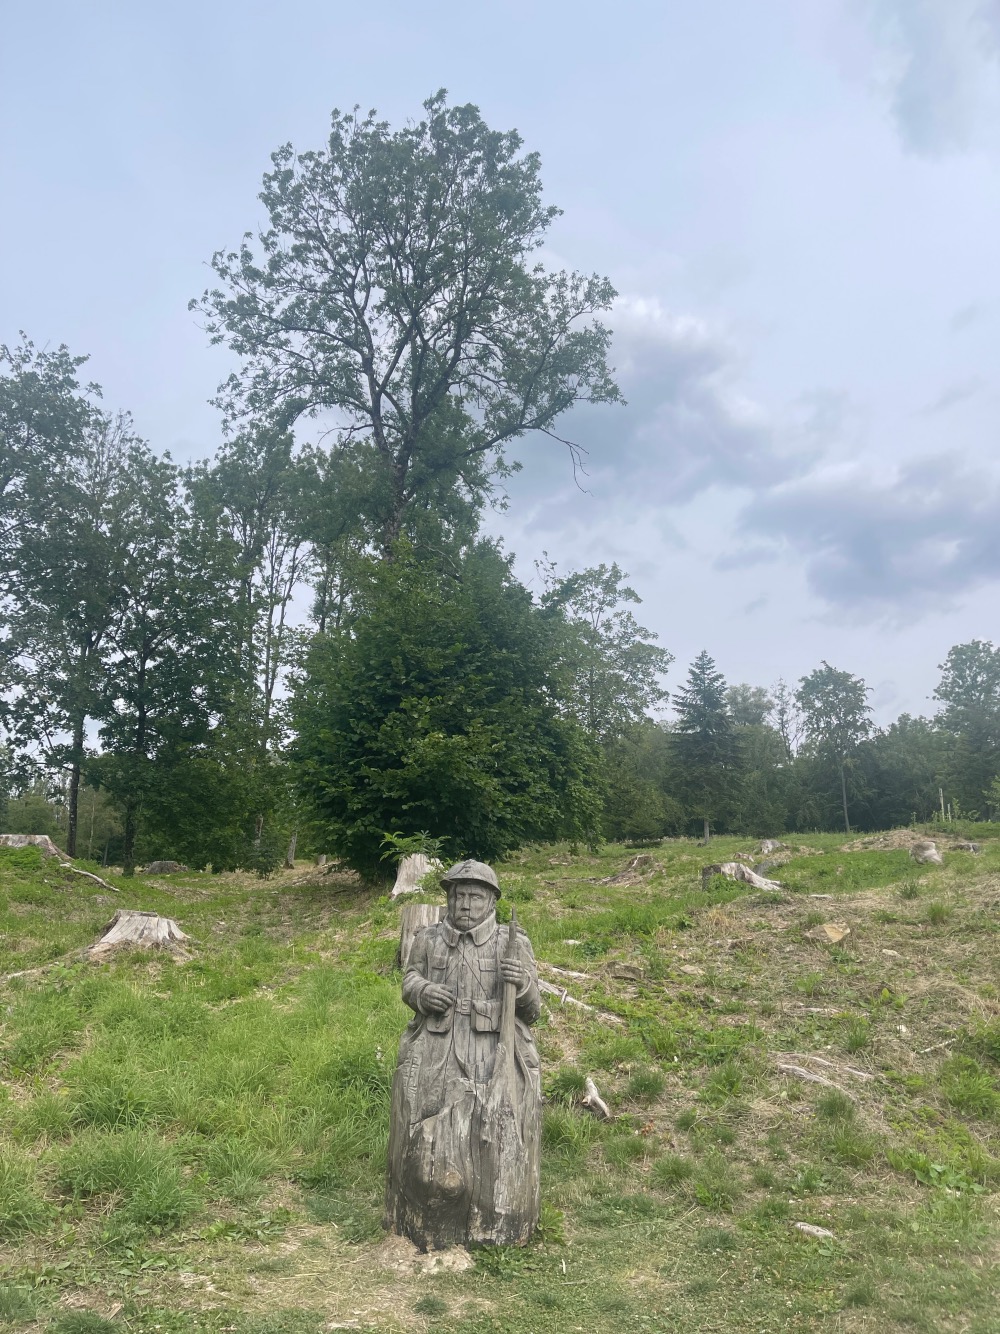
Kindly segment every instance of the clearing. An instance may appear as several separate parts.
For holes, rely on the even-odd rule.
[[[361,888],[350,876],[302,867],[262,883],[244,875],[183,874],[125,881],[103,872],[119,893],[43,860],[35,848],[0,853],[0,1329],[75,1334],[232,1331],[236,1334],[317,1334],[328,1329],[509,1334],[622,1331],[998,1331],[1000,1166],[1000,839],[985,840],[981,854],[947,849],[943,866],[915,866],[904,847],[821,835],[787,837],[791,860],[764,873],[783,883],[775,892],[701,875],[702,865],[757,852],[753,840],[675,841],[641,850],[612,845],[593,857],[550,846],[498,867],[505,893],[533,940],[542,976],[593,1009],[548,1000],[538,1034],[546,1085],[542,1231],[531,1247],[478,1252],[471,1267],[414,1263],[410,1250],[383,1238],[379,1224],[388,1094],[398,1037],[407,1018],[394,968],[400,906]],[[190,937],[190,962],[130,953],[102,963],[78,958],[119,907],[153,910],[175,919]],[[580,1105],[589,1074],[615,1115],[601,1122]],[[830,920],[851,928],[838,945],[807,939],[806,932]]]

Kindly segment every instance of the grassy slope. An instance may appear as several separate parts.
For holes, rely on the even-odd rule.
[[[523,1251],[484,1252],[469,1274],[395,1270],[378,1226],[389,1079],[405,1013],[393,967],[399,910],[338,876],[300,870],[263,885],[246,877],[189,875],[120,884],[120,895],[42,863],[36,852],[0,852],[0,974],[43,968],[0,984],[0,1328],[92,1334],[107,1330],[309,1334],[332,1327],[560,1334],[564,1331],[997,1330],[997,1201],[1000,1188],[1000,839],[979,855],[949,853],[944,867],[915,868],[901,849],[840,851],[841,839],[818,835],[780,872],[780,894],[699,879],[706,853],[688,841],[663,845],[637,886],[599,885],[633,855],[619,846],[593,858],[545,848],[502,867],[502,879],[545,969],[553,965],[588,975],[568,983],[572,994],[621,1019],[617,1025],[568,1006],[549,1008],[538,1031],[547,1083],[542,1240]],[[120,902],[173,915],[198,943],[193,963],[131,957],[103,967],[74,961]],[[578,1105],[584,1074],[591,1073],[617,1116],[602,1125]],[[805,940],[809,926],[827,918],[849,922],[852,934],[838,947]],[[829,1078],[841,1091],[780,1070],[780,1061]],[[712,847],[716,860],[754,846],[726,838]],[[803,1236],[795,1220],[829,1228],[834,1239]]]

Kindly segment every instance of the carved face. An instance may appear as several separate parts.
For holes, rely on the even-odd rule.
[[[455,927],[462,931],[472,930],[488,917],[493,911],[495,906],[495,896],[490,888],[476,881],[456,881],[449,887],[448,898],[448,916]]]

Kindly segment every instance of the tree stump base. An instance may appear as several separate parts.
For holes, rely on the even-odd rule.
[[[121,949],[135,948],[165,952],[182,961],[192,957],[182,944],[190,939],[174,920],[148,911],[119,909],[106,926],[101,939],[84,951],[84,956],[93,961],[106,960]]]

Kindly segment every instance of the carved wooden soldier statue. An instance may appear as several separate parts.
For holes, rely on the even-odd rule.
[[[497,924],[495,909],[501,891],[494,871],[482,862],[465,861],[450,868],[441,881],[449,896],[446,919],[419,932],[404,966],[403,999],[416,1013],[402,1037],[392,1093],[385,1227],[410,1238],[423,1249],[473,1243],[511,1244],[528,1240],[538,1220],[541,1104],[539,1060],[529,1028],[539,1018],[540,1002],[535,961],[528,937],[512,922],[510,928]]]

